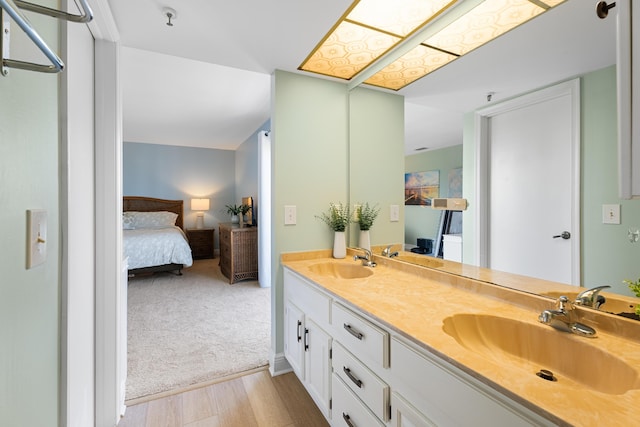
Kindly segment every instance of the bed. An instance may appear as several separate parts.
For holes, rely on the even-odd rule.
[[[123,252],[128,261],[129,275],[168,271],[181,276],[181,270],[193,264],[191,250],[183,229],[183,201],[134,196],[124,196],[123,201]]]

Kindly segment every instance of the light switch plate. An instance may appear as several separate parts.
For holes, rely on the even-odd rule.
[[[393,222],[397,222],[399,221],[400,213],[399,205],[390,205],[390,221]]]
[[[44,263],[46,261],[47,249],[47,210],[27,210],[27,257],[26,268],[29,269]]]
[[[603,204],[602,207],[602,224],[620,224],[620,204]]]
[[[296,206],[294,205],[285,205],[284,209],[285,213],[285,217],[284,222],[285,225],[295,225],[297,221],[296,216]]]

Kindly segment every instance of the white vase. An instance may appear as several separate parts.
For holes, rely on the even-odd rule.
[[[237,224],[239,223],[239,219],[238,215],[232,215],[231,220],[232,223]]]
[[[341,259],[346,257],[346,243],[345,232],[336,231],[334,234],[334,238],[333,257],[337,259]]]
[[[359,239],[359,247],[364,249],[371,250],[370,243],[370,231],[368,230],[360,230]]]

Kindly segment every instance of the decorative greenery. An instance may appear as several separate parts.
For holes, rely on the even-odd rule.
[[[640,297],[640,279],[634,281],[627,280],[623,280],[623,283],[627,284],[633,293],[638,297]],[[638,304],[637,306],[636,304],[635,314],[639,315],[640,317],[640,304]]]
[[[356,206],[355,212],[357,220],[355,222],[359,223],[360,230],[364,231],[369,230],[372,226],[376,218],[379,213],[380,209],[377,205],[371,207],[368,202]]]
[[[328,225],[333,231],[337,231],[344,232],[346,228],[350,221],[350,209],[348,205],[330,203],[330,207],[328,213],[323,213],[319,216],[316,215],[316,218],[320,219]]]
[[[226,205],[227,211],[228,214],[233,215],[238,215],[242,213],[243,214],[247,212],[249,208],[249,206],[243,204],[239,205]]]
[[[244,216],[251,208],[252,207],[246,204],[242,204],[244,205],[241,205],[241,211]]]

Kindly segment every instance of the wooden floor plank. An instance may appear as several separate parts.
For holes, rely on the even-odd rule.
[[[297,378],[293,372],[277,376],[272,378],[273,384],[286,408],[292,418],[294,427],[329,427],[328,423],[318,408],[313,401],[311,397]]]
[[[250,373],[245,377],[238,377],[227,381],[140,403],[127,407],[125,416],[117,427],[299,427],[328,427],[327,422],[295,375],[291,373],[273,377],[265,370]]]
[[[213,389],[211,386],[209,386],[182,393],[183,407],[183,421],[185,425],[204,419],[217,416],[217,407]]]
[[[247,395],[241,377],[233,380],[213,385],[214,393],[217,405],[217,410],[219,417],[221,427],[258,427],[258,425],[250,405],[249,399]]]
[[[180,394],[148,402],[146,427],[183,427],[182,406],[182,395]]]
[[[246,391],[257,422],[260,427],[283,426],[291,424],[292,420],[286,408],[272,382],[270,373],[266,370],[253,374],[242,377],[242,381]]]

